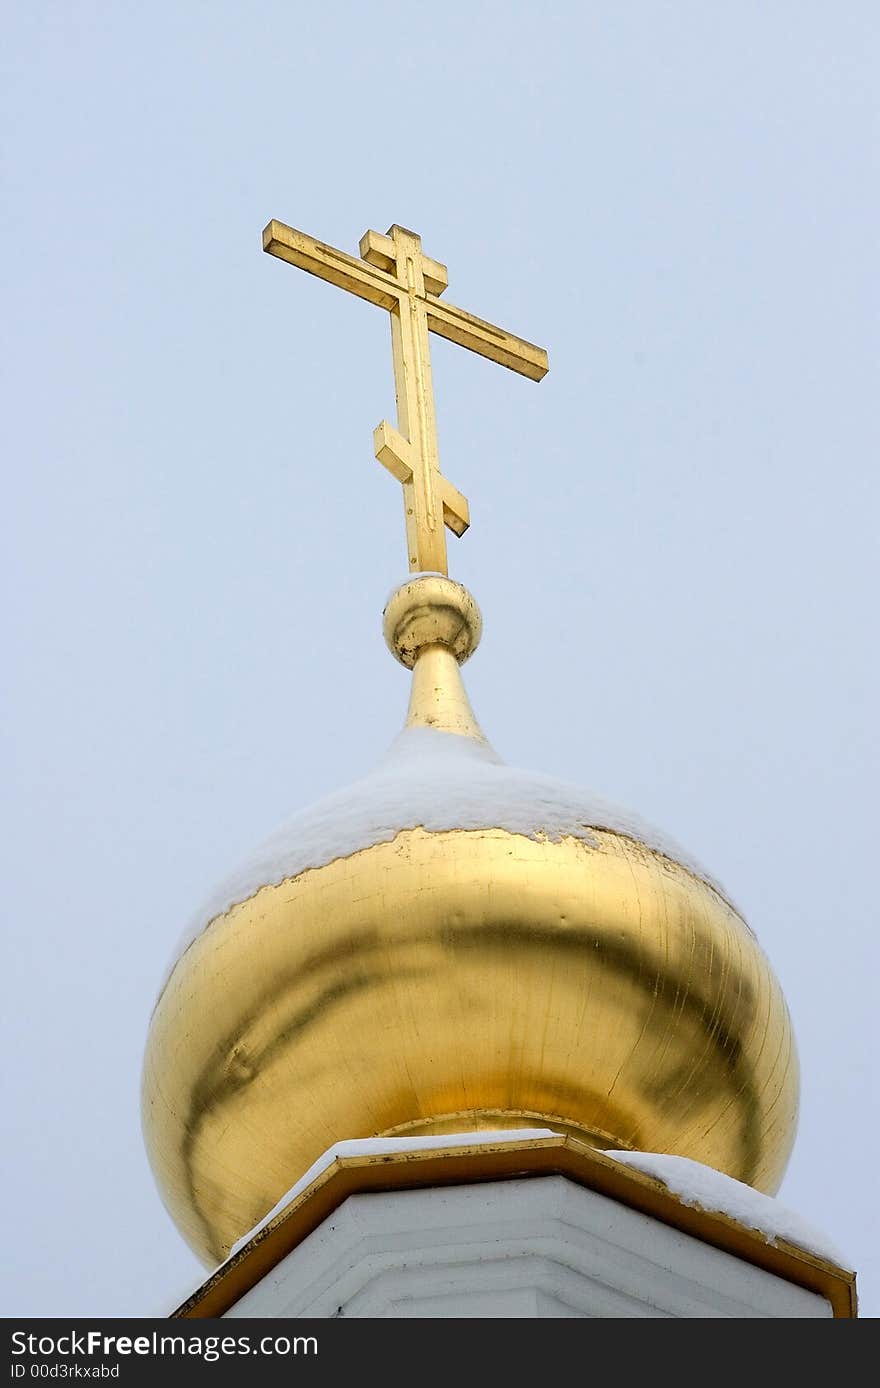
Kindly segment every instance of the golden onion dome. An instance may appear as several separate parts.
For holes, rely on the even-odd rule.
[[[422,575],[396,591],[385,610],[385,636],[397,657],[415,672],[406,727],[374,773],[290,820],[220,891],[183,950],[157,1003],[149,1034],[143,1080],[143,1121],[150,1159],[165,1202],[188,1242],[208,1264],[221,1260],[326,1149],[340,1140],[540,1126],[572,1134],[602,1149],[653,1151],[691,1157],[772,1194],[782,1178],[797,1124],[798,1068],[790,1020],[781,990],[751,930],[717,885],[675,845],[639,821],[563,783],[503,765],[484,738],[468,703],[458,669],[480,639],[480,614],[466,590],[445,577]]]

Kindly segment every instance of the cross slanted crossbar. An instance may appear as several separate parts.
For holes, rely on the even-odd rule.
[[[546,351],[439,299],[448,284],[446,267],[423,254],[419,235],[394,224],[385,236],[369,230],[360,241],[360,260],[274,220],[263,231],[263,250],[388,310],[391,316],[392,344],[398,419],[396,428],[383,420],[374,431],[375,456],[403,485],[410,571],[447,573],[446,526],[459,536],[469,527],[469,503],[440,472],[428,334],[429,330],[538,382],[548,372]]]

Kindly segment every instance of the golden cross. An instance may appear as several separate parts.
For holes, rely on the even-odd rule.
[[[422,254],[420,236],[394,224],[386,236],[368,230],[360,242],[360,260],[274,220],[263,231],[264,250],[390,311],[398,429],[383,420],[374,431],[375,457],[403,484],[410,571],[447,573],[445,525],[460,536],[469,526],[468,502],[440,472],[428,333],[434,332],[538,382],[548,372],[547,352],[439,299],[449,282],[446,267]]]

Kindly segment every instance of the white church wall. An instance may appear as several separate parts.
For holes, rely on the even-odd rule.
[[[666,1317],[799,1318],[832,1316],[830,1302],[820,1296],[558,1175],[438,1188],[352,1195],[227,1312],[228,1317],[530,1317]]]

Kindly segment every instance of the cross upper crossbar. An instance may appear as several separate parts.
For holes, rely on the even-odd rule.
[[[360,241],[360,260],[274,220],[263,231],[263,250],[390,311],[398,422],[397,430],[384,420],[374,430],[374,454],[403,485],[410,570],[447,573],[445,526],[461,536],[469,525],[468,501],[442,476],[439,465],[428,334],[430,330],[537,382],[548,372],[546,351],[439,299],[448,282],[446,267],[422,253],[419,235],[396,225],[384,236],[369,230]]]

